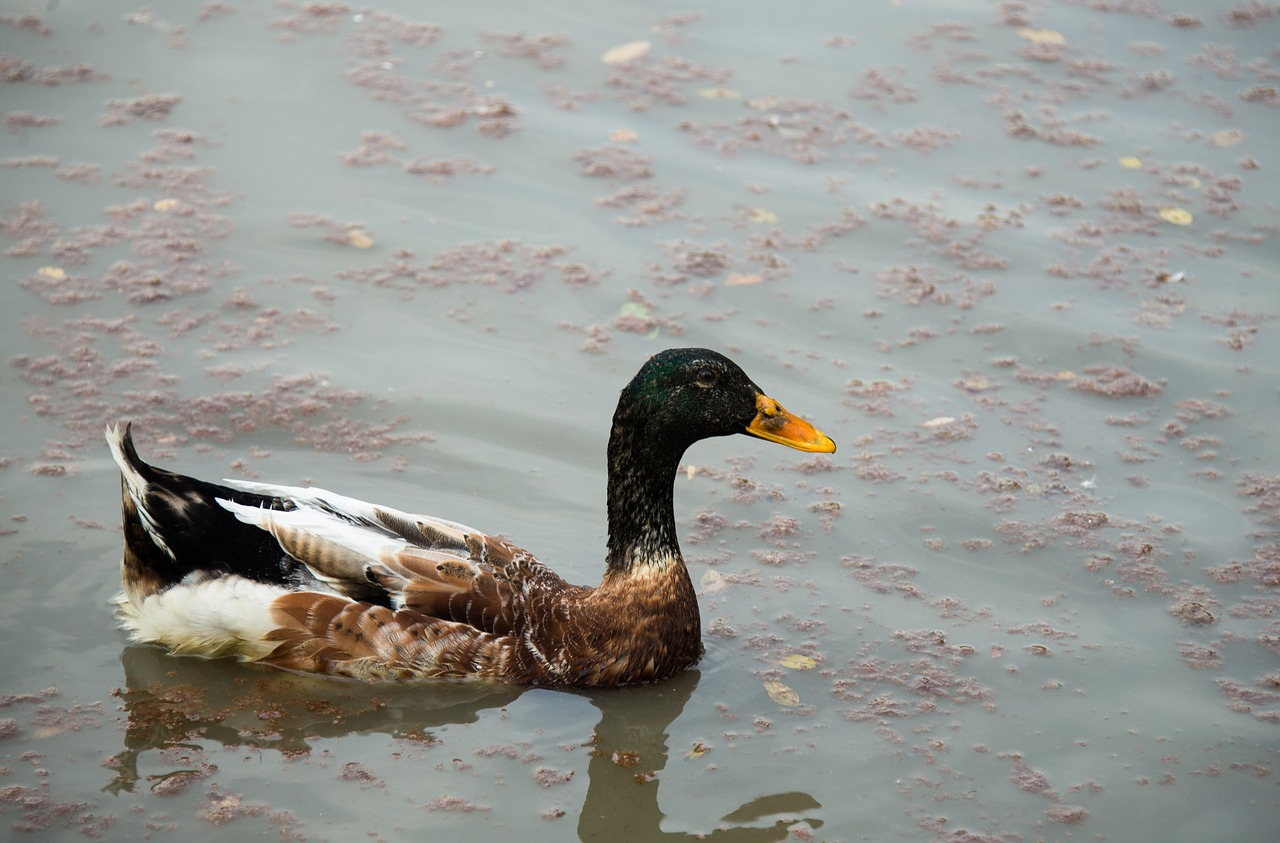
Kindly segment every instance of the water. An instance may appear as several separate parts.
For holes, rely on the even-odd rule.
[[[419,27],[419,4],[340,8],[251,2],[203,7],[9,3],[2,29],[4,286],[3,605],[0,820],[40,839],[420,838],[651,839],[721,833],[731,838],[841,840],[1272,840],[1277,826],[1277,450],[1269,429],[1277,401],[1276,16],[1260,5],[1182,4],[809,4],[796,8],[552,3],[448,9]],[[685,551],[701,595],[707,655],[695,671],[656,686],[588,693],[445,685],[367,686],[166,655],[126,644],[110,617],[120,546],[115,471],[100,440],[104,424],[131,417],[145,455],[193,474],[309,482],[508,534],[576,582],[599,578],[604,518],[602,455],[616,392],[649,353],[686,343],[724,349],[785,406],[812,419],[841,446],[828,462],[736,437],[697,444],[675,492]],[[603,65],[604,51],[641,39],[652,46],[636,64]]]

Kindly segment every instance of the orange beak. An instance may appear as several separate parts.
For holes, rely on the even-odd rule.
[[[811,452],[832,453],[836,451],[836,443],[807,422],[789,413],[773,399],[763,394],[759,394],[756,399],[757,415],[745,429],[746,433],[766,440],[779,443],[800,451]]]

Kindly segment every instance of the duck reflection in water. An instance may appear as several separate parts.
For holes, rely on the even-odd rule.
[[[404,741],[407,746],[433,744],[446,727],[479,722],[483,711],[505,709],[530,690],[491,682],[432,683],[428,692],[421,684],[368,684],[292,674],[224,660],[173,658],[157,648],[131,645],[122,654],[126,683],[118,693],[125,714],[124,749],[110,762],[117,775],[105,789],[117,793],[146,789],[156,794],[174,793],[205,780],[219,781],[225,774],[201,759],[210,743],[303,757],[351,734],[385,734]],[[554,691],[587,698],[600,712],[599,721],[580,743],[591,748],[585,771],[589,783],[576,828],[582,841],[712,839],[738,841],[782,841],[798,822],[817,829],[823,822],[813,814],[822,806],[802,792],[781,792],[762,795],[712,821],[698,832],[663,832],[659,797],[669,754],[668,730],[693,695],[701,676],[694,670],[660,683],[597,691]],[[431,793],[434,767],[414,771],[422,792]],[[172,769],[143,777],[139,766],[168,766]],[[453,787],[453,782],[439,781],[438,792]]]

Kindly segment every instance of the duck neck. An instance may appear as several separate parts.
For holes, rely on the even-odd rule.
[[[607,576],[640,574],[646,570],[662,572],[674,565],[683,566],[675,525],[673,502],[673,489],[678,463],[684,449],[644,435],[644,431],[615,419],[608,447],[608,482],[607,497],[608,527]]]

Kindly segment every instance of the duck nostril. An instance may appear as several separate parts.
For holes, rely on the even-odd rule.
[[[756,408],[759,414],[765,417],[772,417],[777,415],[783,411],[777,401],[767,396],[761,395],[757,397]]]

